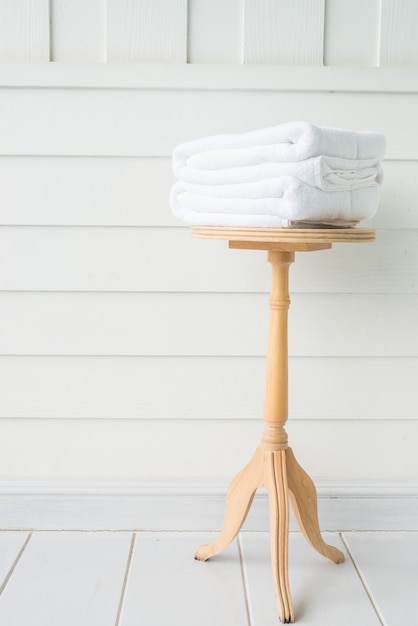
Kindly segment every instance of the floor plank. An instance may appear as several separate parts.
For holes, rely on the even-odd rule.
[[[388,626],[399,624],[410,624],[417,623],[416,595],[418,588],[418,568],[417,564],[418,546],[418,532],[368,532],[366,533],[344,533],[344,538],[373,601],[382,617],[382,621]]]
[[[17,532],[10,531],[12,532],[0,532],[0,591],[5,584],[6,580],[22,549],[29,536],[29,532],[15,531]]]
[[[115,532],[35,531],[31,534],[20,531],[0,531],[0,623],[10,626],[139,626],[181,625],[277,626],[279,622],[271,575],[269,533],[244,530],[236,541],[222,553],[205,564],[193,559],[194,550],[203,542],[211,540],[218,533],[206,532]],[[416,556],[418,552],[418,532],[342,532],[343,543],[338,532],[324,533],[324,539],[351,555],[342,566],[336,566],[317,554],[305,541],[300,532],[291,532],[289,555],[290,582],[297,623],[303,626],[331,626],[416,624],[415,592],[418,587]]]
[[[42,532],[34,533],[22,557],[17,565],[0,598],[0,623],[9,626],[21,626],[25,624],[32,626],[115,626],[131,542],[131,533],[112,533]]]
[[[297,624],[301,626],[350,626],[361,624],[369,626],[378,626],[380,622],[374,610],[350,559],[338,566],[323,558],[308,545],[301,534],[291,532],[290,536],[289,549],[289,568],[290,586]],[[278,612],[274,593],[271,569],[269,534],[244,532],[240,535],[243,546],[252,626],[278,626]],[[324,533],[324,539],[345,552],[338,533]]]
[[[139,533],[137,538],[119,626],[137,626],[141,624],[148,626],[161,626],[167,624],[180,624],[184,626],[211,626],[215,624],[233,626],[245,626],[248,622],[239,554],[236,541],[221,554],[205,563],[194,560],[193,555],[199,544],[212,540],[210,533]]]

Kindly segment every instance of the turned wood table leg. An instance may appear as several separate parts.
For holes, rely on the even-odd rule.
[[[265,430],[263,434],[262,445],[265,450],[265,467],[264,484],[268,492],[270,515],[270,533],[272,572],[280,618],[283,623],[294,622],[294,614],[290,592],[288,573],[289,500],[286,463],[286,452],[288,448],[288,438],[284,428],[288,415],[288,352],[287,325],[288,311],[290,304],[288,282],[289,268],[294,259],[294,252],[272,251],[268,252],[268,259],[272,266],[272,286],[269,300],[270,314],[269,340],[267,354],[264,411]]]
[[[248,464],[232,481],[227,493],[225,519],[220,536],[213,542],[200,546],[195,555],[196,559],[204,561],[222,551],[237,535],[247,515],[257,488],[262,485],[267,489],[269,501],[272,570],[280,617],[283,624],[295,621],[289,585],[288,568],[289,499],[292,503],[298,523],[307,541],[321,554],[337,563],[344,561],[343,553],[324,542],[320,532],[317,511],[317,496],[313,482],[297,462],[289,446],[285,426],[288,415],[288,355],[287,322],[290,303],[288,284],[289,266],[294,260],[294,251],[269,250],[268,259],[272,266],[272,285],[269,302],[270,310],[270,323],[266,370],[264,413],[265,428],[261,444]]]

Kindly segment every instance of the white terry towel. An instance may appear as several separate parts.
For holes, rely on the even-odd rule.
[[[312,186],[316,186],[320,189],[331,191],[356,189],[381,184],[383,179],[383,173],[380,161],[373,159],[352,160],[335,157],[317,156],[302,161],[292,162],[269,162],[246,166],[222,169],[200,169],[186,165],[181,171],[181,180],[186,183],[197,184],[201,185],[201,194],[210,193],[209,186],[224,186],[230,184],[237,186],[244,183],[259,182],[261,191],[264,181],[285,176],[292,176]]]
[[[177,178],[182,178],[182,172],[185,167],[202,170],[212,170],[251,166],[269,162],[288,162],[299,161],[322,155],[354,160],[363,159],[374,159],[379,160],[383,158],[386,146],[384,135],[376,132],[358,131],[316,126],[306,122],[289,122],[272,127],[240,134],[228,134],[212,136],[180,144],[173,150],[173,169]]]
[[[376,211],[379,204],[380,188],[375,186],[349,191],[326,192],[310,186],[293,177],[283,177],[269,181],[269,194],[260,197],[251,190],[251,183],[247,184],[246,196],[236,197],[231,192],[228,196],[203,195],[189,191],[180,180],[172,188],[170,198],[171,207],[175,216],[191,225],[206,225],[256,227],[285,227],[301,221],[306,223],[339,226],[352,226],[365,219],[372,217]]]

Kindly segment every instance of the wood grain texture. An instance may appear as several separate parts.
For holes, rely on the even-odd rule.
[[[191,229],[192,236],[205,239],[219,239],[226,240],[230,242],[247,243],[264,243],[268,245],[273,244],[288,244],[296,248],[301,244],[320,244],[373,242],[375,239],[375,231],[372,229],[361,228],[331,229],[277,228],[273,229],[269,228],[236,228],[209,226],[196,226]]]
[[[51,61],[62,63],[94,63],[106,61],[106,5],[105,0],[73,0],[69,2],[65,0],[52,0],[51,5]]]
[[[296,611],[295,612],[296,623],[306,621],[311,626],[323,626],[325,611],[330,624],[335,622],[344,626],[350,626],[358,620],[373,626],[379,626],[380,622],[358,577],[354,565],[348,560],[343,567],[335,567],[320,559],[306,543],[300,533],[290,533],[290,582]],[[269,537],[267,533],[244,533],[241,536],[245,558],[248,586],[248,594],[252,609],[252,618],[255,625],[275,626],[277,622],[269,559]],[[339,537],[330,533],[324,533],[325,540],[338,544],[343,551],[345,547]],[[355,602],[347,602],[347,597],[356,598]],[[307,589],[312,589],[311,593],[307,594]]]
[[[418,7],[417,3],[410,0],[406,1],[402,0],[382,0],[382,16],[380,46],[380,63],[383,65],[392,65],[401,66],[416,65],[418,62],[418,43],[416,35],[418,24]]]
[[[245,63],[270,64],[321,65],[323,52],[324,0],[295,0],[290,3],[285,0],[245,0]]]
[[[256,491],[262,482],[264,466],[264,452],[259,446],[256,450],[251,459],[238,473],[230,482],[226,496],[224,519],[221,532],[218,537],[208,543],[201,544],[194,554],[195,558],[200,561],[207,561],[227,548],[236,536],[244,523],[251,506]]]
[[[187,52],[187,0],[107,0],[107,60],[119,62],[186,62]]]
[[[50,60],[49,19],[49,0],[13,0],[0,0],[0,61],[25,62],[46,62]]]
[[[377,65],[380,13],[377,0],[347,4],[338,0],[326,3],[322,0],[300,0],[290,3],[274,0],[246,0],[245,5],[237,0],[228,3],[227,7],[201,0],[195,0],[188,9],[185,0],[168,1],[128,0],[109,2],[106,10],[103,0],[76,1],[68,6],[61,0],[51,2],[51,61],[86,63],[106,60],[104,31],[107,23],[107,60],[130,62],[185,62],[189,37],[189,60],[194,63],[241,63],[243,51],[242,33],[245,28],[245,54],[247,63],[309,65],[321,66],[323,59],[324,17],[325,21],[325,60],[326,64]],[[19,0],[13,3],[3,0],[1,5],[3,34],[0,47],[2,61],[49,61],[49,3],[45,0]],[[380,63],[384,65],[416,64],[417,49],[413,33],[418,18],[414,1],[384,0],[382,6]]]
[[[267,489],[269,504],[272,573],[280,620],[284,623],[294,622],[294,612],[291,598],[288,574],[289,512],[289,494],[298,524],[309,543],[319,552],[337,564],[345,560],[342,552],[324,542],[321,536],[317,513],[317,497],[313,482],[296,461],[288,444],[288,437],[285,428],[288,417],[288,311],[290,303],[289,294],[289,269],[295,258],[295,252],[269,249],[268,260],[272,268],[272,279],[269,302],[270,319],[266,367],[264,413],[265,428],[261,443],[249,463],[235,477],[228,488],[225,516],[221,533],[215,541],[201,546],[195,554],[195,558],[204,561],[224,550],[238,533],[250,509],[256,489],[262,484]],[[244,229],[238,234],[246,244],[267,236],[267,232],[261,229],[256,233]],[[216,229],[194,229],[194,235],[217,236]],[[275,237],[286,241],[283,234],[271,231],[266,242],[270,243]],[[296,239],[315,240],[313,233],[301,232]],[[238,233],[226,228],[224,234],[229,239]],[[335,231],[334,238],[343,234]],[[355,235],[347,232],[346,237]]]
[[[332,545],[327,544],[322,537],[319,524],[316,488],[312,480],[302,467],[298,464],[291,448],[288,448],[285,453],[288,482],[289,494],[293,510],[299,527],[308,543],[320,554],[331,561],[336,564],[342,564],[345,560],[345,555],[341,550]]]

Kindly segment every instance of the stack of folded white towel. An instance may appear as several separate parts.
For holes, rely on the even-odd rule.
[[[177,146],[173,153],[173,170],[178,180],[172,188],[170,202],[173,213],[188,224],[239,227],[351,227],[375,214],[378,206],[380,189],[383,176],[381,165],[386,146],[384,135],[376,132],[360,132],[316,126],[306,122],[289,122],[273,127],[241,134],[218,135],[184,143]]]

